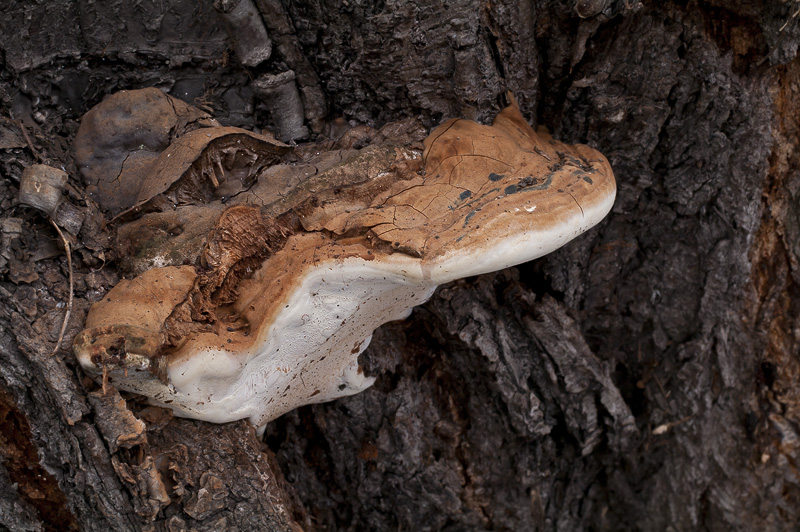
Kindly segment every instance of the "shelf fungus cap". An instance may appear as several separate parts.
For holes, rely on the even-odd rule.
[[[431,235],[425,235],[422,249],[431,270],[431,277],[441,283],[471,275],[486,273],[535,259],[554,251],[601,221],[611,209],[616,195],[616,185],[610,164],[602,154],[585,145],[567,145],[534,131],[522,116],[513,95],[508,94],[511,104],[498,115],[491,126],[484,126],[468,120],[452,120],[440,126],[425,140],[425,160],[426,182],[437,187],[438,194],[429,201],[418,201],[423,213],[433,219],[438,211],[437,230]],[[404,202],[404,197],[394,197],[393,202]],[[406,194],[412,197],[420,191],[410,190]]]
[[[413,307],[427,300],[438,284],[515,265],[548,254],[599,222],[611,210],[616,188],[610,165],[600,153],[586,146],[570,146],[534,132],[522,117],[514,99],[489,127],[466,120],[451,120],[436,128],[426,140],[424,152],[394,147],[394,159],[380,168],[370,162],[368,173],[323,190],[324,174],[297,187],[308,191],[305,201],[295,199],[283,214],[268,218],[260,208],[238,204],[223,212],[209,235],[197,266],[154,268],[131,280],[121,282],[90,310],[85,329],[76,339],[73,350],[85,369],[123,389],[148,396],[152,403],[172,408],[178,415],[215,422],[249,419],[258,427],[298,406],[325,401],[362,391],[375,381],[361,370],[357,357],[367,347],[374,329],[386,322],[407,317]]]

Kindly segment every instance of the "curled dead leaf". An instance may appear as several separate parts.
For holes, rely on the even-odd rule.
[[[83,116],[75,140],[75,162],[85,181],[87,193],[104,209],[114,215],[130,207],[135,203],[144,174],[161,152],[169,146],[174,139],[194,129],[220,125],[206,113],[155,88],[147,88],[138,90],[120,91],[106,98]]]

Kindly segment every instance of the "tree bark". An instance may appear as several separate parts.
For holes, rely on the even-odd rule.
[[[258,44],[231,28],[211,0],[139,3],[74,1],[45,4],[12,0],[0,22],[0,295],[0,528],[10,530],[785,530],[800,520],[800,480],[794,466],[800,458],[800,338],[800,90],[800,4],[796,1],[736,2],[724,0],[677,2],[600,1],[388,2],[253,0],[273,46],[271,58],[253,67],[240,63],[236,51]],[[499,111],[505,90],[514,92],[526,117],[568,143],[587,143],[608,157],[618,181],[618,199],[606,221],[561,249],[529,264],[443,286],[407,320],[380,327],[362,358],[377,383],[361,395],[296,410],[269,424],[262,442],[246,421],[220,425],[178,419],[136,397],[104,392],[82,373],[70,349],[89,308],[120,279],[105,216],[87,196],[71,151],[80,116],[107,95],[121,89],[155,86],[194,105],[203,105],[225,125],[278,130],[287,119],[256,96],[255,77],[293,70],[309,135],[326,134],[334,118],[375,127],[412,116],[429,128],[452,116],[487,122]],[[68,171],[66,198],[72,205],[71,261],[48,216],[18,202],[21,172],[39,161]],[[70,295],[71,274],[74,296],[63,338],[61,333]]]

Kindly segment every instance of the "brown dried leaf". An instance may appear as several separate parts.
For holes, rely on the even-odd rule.
[[[86,182],[86,190],[101,207],[115,214],[133,205],[136,199],[143,175],[158,156],[176,138],[193,129],[219,125],[208,114],[155,88],[147,88],[142,90],[120,91],[108,97],[85,114],[75,138],[75,161]]]
[[[292,148],[275,140],[271,135],[255,133],[235,127],[216,127],[193,131],[177,139],[152,163],[151,170],[142,181],[134,206],[130,212],[137,212],[151,201],[156,209],[165,204],[169,206],[205,203],[237,194],[251,186],[263,169],[276,163]]]

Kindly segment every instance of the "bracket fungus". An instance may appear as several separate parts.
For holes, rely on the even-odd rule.
[[[424,152],[405,147],[364,148],[355,158],[376,157],[356,171],[345,161],[308,177],[296,177],[291,192],[254,206],[245,192],[241,204],[226,205],[208,232],[195,264],[152,268],[119,284],[90,309],[85,330],[75,339],[74,352],[88,373],[110,379],[116,387],[148,396],[151,403],[172,408],[177,415],[215,422],[249,419],[257,427],[301,405],[326,401],[363,391],[375,381],[363,373],[357,361],[376,328],[385,322],[404,318],[442,283],[515,265],[548,254],[599,222],[611,210],[617,188],[606,157],[585,145],[570,146],[534,132],[521,115],[513,98],[490,126],[456,118],[439,126],[424,140]]]

